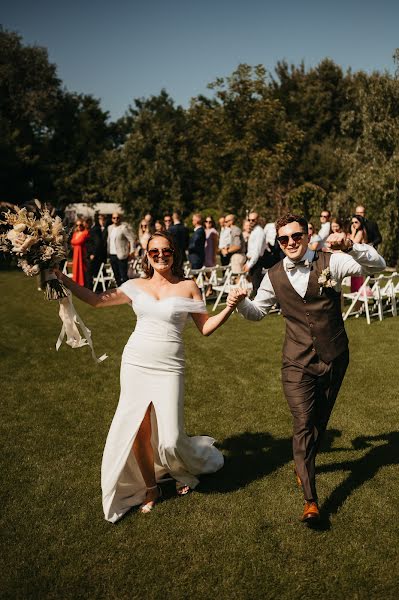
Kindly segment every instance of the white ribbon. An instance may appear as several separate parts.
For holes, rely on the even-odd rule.
[[[93,358],[98,364],[108,358],[107,354],[104,354],[98,358],[95,353],[91,336],[91,332],[85,325],[77,313],[72,301],[72,295],[68,290],[68,296],[59,300],[60,307],[59,311],[59,315],[62,322],[62,327],[56,343],[56,350],[58,351],[66,334],[66,344],[70,345],[73,348],[78,348],[87,345],[90,347]],[[79,331],[78,324],[80,327],[84,336],[83,338]]]

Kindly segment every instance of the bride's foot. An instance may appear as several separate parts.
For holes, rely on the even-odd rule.
[[[147,514],[151,512],[155,506],[156,503],[159,502],[162,496],[162,492],[161,488],[157,485],[147,488],[145,501],[143,503],[139,508],[139,512],[143,514]]]
[[[178,482],[176,482],[176,491],[178,496],[183,496],[187,494],[191,491],[191,489],[188,485]]]

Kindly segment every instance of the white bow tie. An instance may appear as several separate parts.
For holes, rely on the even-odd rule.
[[[308,267],[311,265],[311,261],[307,259],[296,262],[294,262],[287,258],[286,263],[286,270],[289,271],[295,269],[300,266],[303,267]]]

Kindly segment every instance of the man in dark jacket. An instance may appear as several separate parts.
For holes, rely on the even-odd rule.
[[[92,281],[98,274],[101,264],[107,260],[107,248],[108,228],[106,224],[106,219],[105,215],[101,214],[98,217],[98,223],[91,228],[89,238],[86,245],[87,249],[88,264],[88,268],[90,275],[90,281]]]
[[[361,205],[356,207],[355,214],[364,218],[367,236],[367,242],[374,247],[377,248],[380,243],[381,243],[382,239],[377,223],[366,218],[365,215],[365,207]]]
[[[192,222],[194,227],[194,231],[189,241],[188,256],[192,269],[199,269],[203,266],[205,259],[205,243],[206,237],[204,228],[202,226],[202,217],[199,213],[195,213],[192,218]]]
[[[179,249],[184,260],[185,259],[189,241],[189,233],[187,228],[181,221],[181,213],[179,210],[175,210],[172,215],[173,223],[167,230],[174,238],[175,242]]]

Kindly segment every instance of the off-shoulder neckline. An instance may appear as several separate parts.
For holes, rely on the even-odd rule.
[[[163,298],[159,298],[159,299],[155,297],[151,294],[142,289],[141,286],[137,286],[137,284],[133,284],[134,289],[135,289],[145,295],[152,299],[156,302],[162,302],[166,300],[173,299],[177,299],[177,298],[190,301],[199,303],[204,304],[202,300],[197,300],[193,298],[189,298],[184,296],[179,295],[169,296]]]

